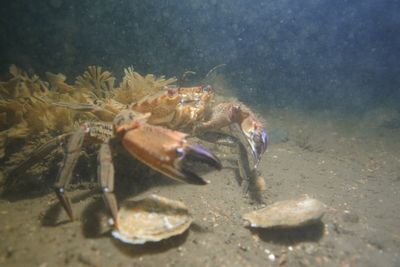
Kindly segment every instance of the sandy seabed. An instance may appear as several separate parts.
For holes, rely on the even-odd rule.
[[[260,106],[256,111],[266,120],[273,139],[258,168],[266,183],[266,189],[261,194],[261,203],[256,202],[249,193],[244,193],[244,186],[238,183],[236,170],[225,156],[230,154],[227,148],[211,147],[222,160],[225,167],[222,171],[209,173],[204,177],[212,182],[205,186],[197,186],[178,184],[152,172],[150,176],[132,180],[127,185],[117,181],[116,192],[120,201],[129,197],[139,197],[152,193],[183,201],[188,207],[195,221],[185,234],[160,242],[137,246],[123,244],[112,238],[108,230],[106,212],[101,197],[91,185],[73,185],[71,192],[75,211],[80,217],[79,221],[70,222],[58,204],[56,197],[48,190],[23,191],[1,197],[0,202],[0,266],[226,266],[400,266],[400,117],[397,111],[383,109],[375,109],[363,115],[345,115],[331,111],[307,112],[291,109],[264,109]],[[294,230],[251,230],[245,227],[241,214],[281,200],[299,197],[305,193],[325,203],[330,207],[320,223]],[[116,178],[124,176],[126,171],[119,170]],[[131,165],[127,159],[118,166]]]

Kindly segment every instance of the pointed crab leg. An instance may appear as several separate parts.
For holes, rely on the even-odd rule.
[[[103,108],[97,105],[88,103],[82,103],[78,104],[63,102],[53,102],[52,105],[56,106],[84,112],[91,112],[100,118],[107,121],[111,121],[115,116],[115,113],[106,109]]]
[[[65,149],[65,154],[63,162],[57,177],[54,185],[54,189],[57,196],[61,204],[67,213],[70,219],[75,220],[71,205],[71,201],[65,192],[65,187],[70,183],[72,176],[72,172],[74,168],[79,157],[85,134],[84,130],[81,128],[72,134]]]
[[[236,147],[238,151],[239,155],[239,159],[237,161],[237,165],[239,174],[242,181],[247,181],[252,179],[252,175],[253,171],[250,164],[246,148],[239,138],[233,135],[224,132],[218,131],[207,131],[196,136],[199,138],[209,142],[213,142],[213,143],[230,147]]]
[[[56,137],[44,144],[39,147],[26,159],[9,172],[8,176],[13,178],[21,173],[25,171],[40,161],[50,153],[54,150],[58,148],[72,135],[71,133],[67,133]]]
[[[98,168],[97,170],[100,187],[102,192],[104,201],[110,212],[112,216],[114,225],[118,229],[117,215],[118,211],[118,206],[116,198],[114,192],[114,168],[112,160],[112,156],[110,148],[110,144],[108,142],[102,144],[98,155]]]

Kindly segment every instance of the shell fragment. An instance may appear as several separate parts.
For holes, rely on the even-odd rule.
[[[282,201],[277,202],[262,209],[247,213],[243,215],[244,219],[249,222],[251,227],[269,228],[274,227],[286,228],[302,226],[320,220],[325,213],[326,207],[322,202],[307,196],[304,196],[298,199]]]
[[[125,243],[134,244],[143,244],[147,242],[156,242],[177,235],[181,234],[187,230],[191,224],[192,220],[187,208],[182,202],[172,200],[159,196],[153,194],[143,199],[135,201],[126,201],[121,207],[118,213],[118,228],[112,231],[113,236]]]

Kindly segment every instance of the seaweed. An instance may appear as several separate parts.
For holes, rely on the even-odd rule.
[[[12,64],[9,69],[10,79],[6,81],[0,81],[0,159],[8,165],[14,165],[22,158],[26,157],[32,150],[55,136],[73,131],[80,124],[84,121],[109,121],[113,119],[113,115],[126,106],[139,100],[146,96],[159,92],[166,86],[176,82],[175,78],[167,79],[163,76],[157,77],[151,74],[143,76],[138,73],[131,67],[124,69],[124,76],[119,84],[119,87],[115,87],[115,77],[108,71],[98,66],[89,66],[87,70],[76,78],[75,83],[71,85],[66,82],[67,78],[64,74],[46,72],[47,81],[42,80],[38,75],[29,75],[24,71]],[[101,107],[97,111],[88,109],[84,111],[73,107],[85,106],[92,107],[97,105]],[[20,151],[11,151],[10,147],[18,147]],[[23,143],[22,147],[13,145]]]
[[[158,78],[151,74],[143,76],[138,73],[134,71],[133,67],[129,67],[124,69],[125,76],[123,78],[120,84],[119,88],[114,90],[114,99],[119,102],[124,104],[128,104],[136,102],[148,95],[156,93],[162,90],[166,86],[170,85],[176,82],[176,78],[165,79],[165,76],[161,76]]]
[[[84,72],[83,75],[76,78],[75,87],[83,91],[90,92],[94,93],[98,98],[107,98],[114,89],[114,85],[115,79],[109,71],[102,71],[102,68],[98,66],[89,66],[87,71]]]

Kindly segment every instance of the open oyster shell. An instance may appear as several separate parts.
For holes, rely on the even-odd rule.
[[[177,235],[181,234],[187,230],[191,224],[192,220],[187,208],[182,202],[172,200],[159,196],[153,194],[143,199],[126,201],[121,207],[118,213],[118,228],[112,231],[113,236],[125,243],[136,244],[143,244],[147,242],[156,242]]]
[[[274,227],[286,228],[302,226],[320,220],[326,211],[326,206],[321,202],[306,195],[298,199],[280,201],[261,209],[243,215],[243,219],[249,222],[251,227],[269,228]]]

